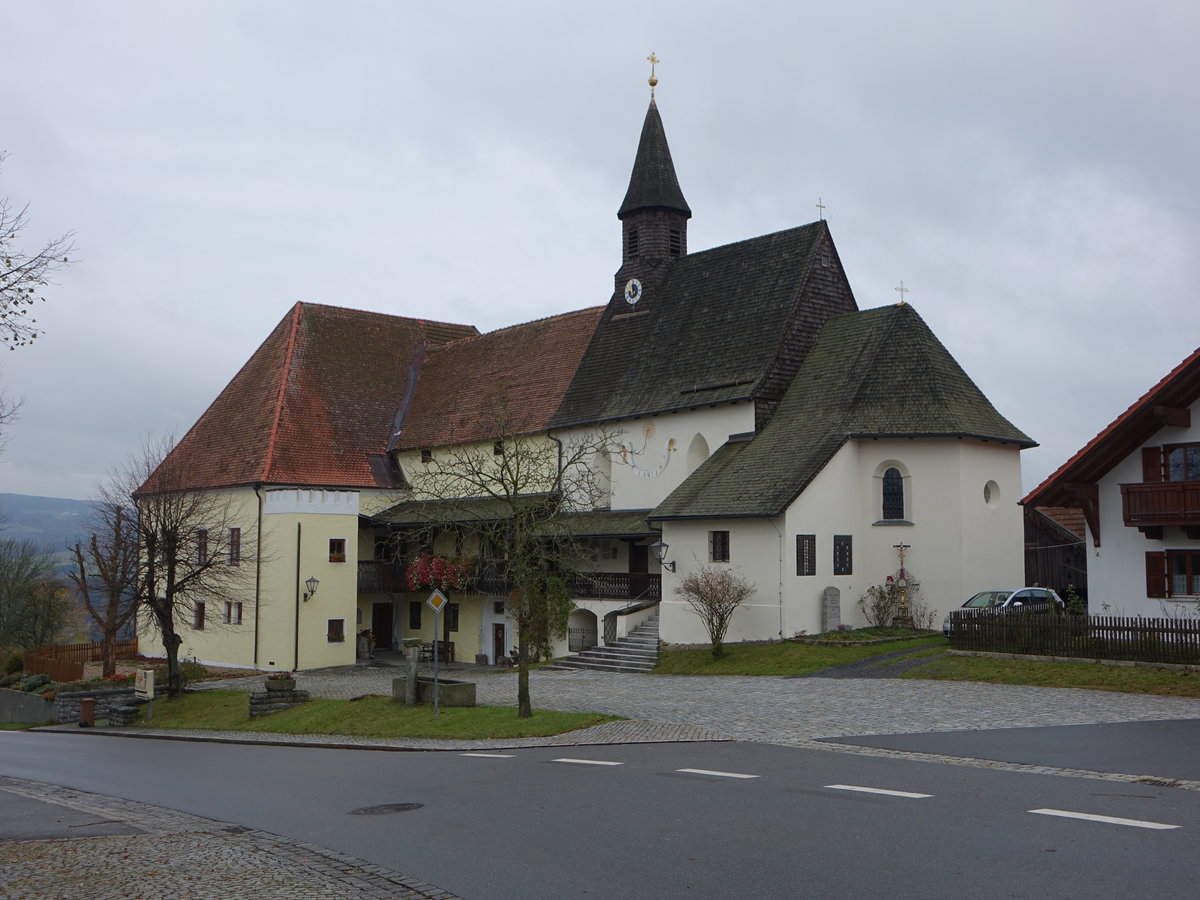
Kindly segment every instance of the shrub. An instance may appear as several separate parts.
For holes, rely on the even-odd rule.
[[[204,680],[208,673],[206,667],[194,660],[180,660],[181,687],[186,688],[192,684]],[[168,668],[166,663],[153,667],[156,691],[165,690],[168,683]]]
[[[51,682],[50,676],[43,674],[29,675],[22,683],[21,689],[26,692],[32,692]]]
[[[23,654],[20,652],[13,652],[6,661],[4,670],[6,675],[19,675],[23,670]]]
[[[866,594],[861,597],[858,604],[869,624],[875,627],[890,627],[892,620],[899,612],[900,594],[898,583],[893,576],[888,576],[886,583],[868,587]],[[910,574],[906,572],[907,588],[906,598],[909,614],[916,630],[932,630],[935,621],[936,613],[924,600],[920,592],[920,581]]]

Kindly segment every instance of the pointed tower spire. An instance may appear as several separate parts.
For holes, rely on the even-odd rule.
[[[651,99],[645,118],[626,195],[618,211],[618,218],[622,223],[622,265],[615,276],[618,294],[626,290],[629,278],[647,282],[647,288],[663,274],[664,266],[687,253],[687,221],[692,215],[679,184],[662,122],[653,93],[658,81],[653,67],[660,62],[653,53],[646,59],[653,65],[650,79]]]

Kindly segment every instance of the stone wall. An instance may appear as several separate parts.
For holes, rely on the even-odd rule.
[[[54,717],[60,723],[78,722],[80,718],[80,700],[87,698],[96,699],[95,720],[107,719],[112,707],[132,705],[136,691],[132,687],[63,693],[58,693],[54,701]]]
[[[310,692],[302,690],[271,690],[250,694],[249,705],[249,717],[252,718],[287,709],[299,703],[310,701]]]

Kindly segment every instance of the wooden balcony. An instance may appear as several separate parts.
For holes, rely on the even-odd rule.
[[[592,599],[656,600],[661,598],[661,576],[657,574],[633,573],[592,572],[572,574],[568,578],[568,587],[573,597]],[[407,563],[367,560],[359,560],[358,565],[358,590],[359,594],[404,592],[408,590],[405,578]],[[470,592],[498,595],[506,594],[510,588],[508,581],[502,572],[492,569],[480,573],[473,581]]]
[[[1124,524],[1131,527],[1200,526],[1200,481],[1183,482],[1137,483],[1120,485],[1122,500]]]
[[[364,594],[408,591],[405,579],[406,563],[402,562],[370,560],[359,560],[358,565],[358,593]]]
[[[591,572],[568,575],[568,589],[573,597],[584,599],[655,600],[661,598],[661,576],[656,574],[634,573]],[[482,573],[475,581],[475,590],[487,594],[505,594],[511,588],[504,574],[493,571]]]

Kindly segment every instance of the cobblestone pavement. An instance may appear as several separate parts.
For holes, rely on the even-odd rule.
[[[80,811],[107,822],[120,822],[140,832],[133,835],[0,841],[0,899],[53,898],[57,900],[108,900],[112,898],[176,898],[180,900],[251,897],[257,900],[295,900],[336,897],[351,900],[381,900],[385,898],[457,900],[456,896],[427,884],[355,858],[279,836],[145,804],[61,787],[0,776],[0,791]]]
[[[534,706],[570,711],[604,712],[646,722],[671,723],[702,729],[709,739],[719,738],[789,744],[842,736],[1191,718],[1200,718],[1200,700],[1096,691],[958,682],[889,679],[708,676],[621,675],[580,670],[569,672],[532,672],[530,678]],[[367,694],[390,694],[397,668],[371,667],[300,672],[297,685],[314,696],[346,699]],[[474,677],[480,704],[516,705],[516,673],[482,671]],[[206,687],[236,687],[246,690],[261,689],[260,677],[209,683]]]

